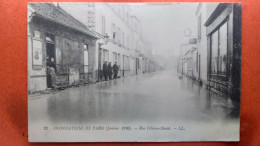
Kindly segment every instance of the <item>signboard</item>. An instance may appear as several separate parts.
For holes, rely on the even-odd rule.
[[[38,40],[33,40],[33,55],[32,53],[33,66],[35,69],[39,69],[41,68],[43,64],[42,57],[42,42]]]

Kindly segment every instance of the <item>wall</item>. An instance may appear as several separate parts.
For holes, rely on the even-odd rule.
[[[45,38],[45,34],[43,32],[39,32],[40,34],[39,38],[37,40],[34,36],[33,30],[31,28],[29,23],[28,34],[28,73],[28,90],[29,92],[33,92],[37,91],[44,90],[47,88],[46,73],[46,48],[44,44],[43,39]],[[42,65],[36,65],[38,66],[33,65],[33,40],[40,41],[42,45],[41,52],[39,55],[41,55],[42,63]]]
[[[147,46],[148,44],[143,41],[140,36],[141,28],[139,23],[135,17],[131,17],[131,10],[127,4],[114,3],[112,4],[100,3],[96,3],[90,8],[94,11],[93,17],[95,22],[95,26],[90,28],[101,37],[96,43],[96,51],[95,55],[96,61],[95,59],[96,64],[94,64],[94,69],[97,73],[98,69],[98,53],[99,47],[105,49],[109,51],[109,62],[113,62],[113,52],[120,54],[120,61],[121,63],[120,68],[119,75],[122,76],[122,71],[125,70],[125,76],[131,75],[135,75],[136,69],[136,58],[140,58],[139,53],[146,53]],[[89,16],[89,3],[82,3],[78,4],[72,3],[61,3],[60,6],[61,7],[83,23],[88,26],[89,24],[88,19],[85,17]],[[123,58],[124,55],[130,57],[128,64],[130,64],[130,71],[128,68],[124,68],[123,63],[124,59]],[[140,67],[137,72],[138,74],[143,73],[144,68],[142,68],[142,60],[141,58],[140,63]],[[103,38],[106,34],[110,37],[107,40]],[[116,32],[115,38],[113,38],[113,32]],[[102,57],[101,62],[101,66],[104,61]],[[103,56],[103,54],[100,55]]]
[[[53,35],[55,38],[54,46],[56,53],[56,58],[55,56],[56,64],[56,80],[58,86],[63,86],[79,84],[80,74],[79,76],[79,71],[81,67],[83,54],[82,52],[83,44],[89,45],[89,63],[95,64],[95,60],[94,56],[95,52],[95,39],[88,36],[84,36],[84,34],[63,26],[46,20],[41,17],[35,16],[34,17],[29,24],[28,51],[28,83],[29,81],[28,87],[28,91],[32,92],[36,91],[45,90],[47,87],[46,82],[47,84],[46,77],[46,33]],[[32,65],[33,61],[32,57],[33,53],[32,52],[33,40],[41,41],[42,49],[41,54],[42,61],[42,65],[38,66]],[[95,72],[93,71],[93,67],[89,67],[89,71],[95,75]],[[37,35],[34,35],[36,31]],[[34,37],[38,35],[39,37]]]
[[[216,7],[215,4],[207,4],[203,3],[197,15],[196,14],[197,19],[200,15],[201,17],[201,39],[198,39],[198,43],[197,46],[200,57],[201,55],[200,67],[201,75],[201,79],[204,84],[207,84],[207,42],[206,27],[204,25],[206,21],[208,16],[207,14],[207,10],[212,10],[211,7],[213,8]]]

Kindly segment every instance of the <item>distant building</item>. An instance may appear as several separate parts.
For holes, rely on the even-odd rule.
[[[52,65],[55,70],[56,76],[56,84],[58,87],[75,85],[92,81],[95,74],[94,69],[92,64],[95,64],[95,47],[97,38],[95,34],[90,31],[87,27],[60,8],[50,3],[29,3],[28,6],[28,91],[31,92],[45,90],[48,88],[47,80],[48,82],[47,69],[51,60],[53,60]]]
[[[198,61],[197,41],[197,39],[195,38],[190,38],[187,43],[182,45],[181,48],[181,53],[178,60],[178,72],[179,72],[193,79],[197,79],[199,78]]]

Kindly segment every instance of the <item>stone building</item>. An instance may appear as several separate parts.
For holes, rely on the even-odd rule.
[[[47,70],[48,64],[53,58],[54,62],[53,68],[54,67],[56,75],[56,83],[57,87],[60,87],[74,85],[91,82],[95,73],[93,64],[97,63],[95,57],[96,51],[96,41],[98,37],[93,33],[83,24],[67,13],[61,8],[50,3],[29,3],[28,6],[28,91],[31,92],[45,90],[49,87],[48,82]]]
[[[142,35],[142,28],[140,20],[135,16],[133,14],[131,9],[129,5],[125,3],[59,3],[60,7],[61,7],[91,29],[100,39],[96,43],[96,50],[95,54],[96,58],[96,64],[94,65],[94,69],[97,73],[96,80],[102,80],[102,66],[105,60],[114,64],[115,61],[120,67],[119,76],[123,77],[133,75],[141,74],[149,71],[148,67],[149,62],[151,53],[150,48],[150,43]]]

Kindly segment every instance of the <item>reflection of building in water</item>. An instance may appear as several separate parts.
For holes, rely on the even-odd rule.
[[[56,86],[65,86],[87,82],[92,79],[94,73],[92,64],[95,62],[94,53],[95,55],[95,42],[97,38],[88,28],[61,9],[50,3],[30,3],[28,6],[28,72],[28,91],[30,92],[44,90],[52,85],[46,83],[51,80],[47,73],[47,67],[54,68],[56,76]]]
[[[183,51],[179,58],[178,67],[178,71],[192,77],[197,80],[203,82],[203,84],[208,86],[214,92],[223,95],[231,97],[231,98],[239,101],[240,97],[241,69],[241,4],[221,3],[223,4],[215,3],[200,3],[197,9],[196,16],[198,20],[198,26],[197,51],[193,51],[197,49],[186,49],[190,51]],[[183,56],[184,52],[195,52],[193,53],[189,53],[194,55],[189,55]],[[192,69],[192,74],[188,72]]]

